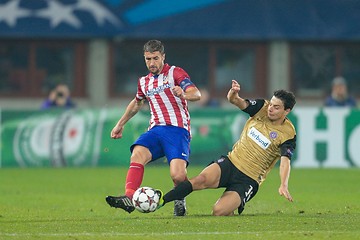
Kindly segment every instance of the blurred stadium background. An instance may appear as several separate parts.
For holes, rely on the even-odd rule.
[[[142,46],[147,40],[156,38],[165,42],[167,62],[183,67],[199,87],[208,91],[211,97],[221,104],[216,108],[205,108],[191,103],[193,126],[192,157],[194,163],[205,164],[212,158],[227,151],[238,136],[246,117],[228,104],[225,98],[231,79],[237,79],[241,84],[243,97],[269,97],[276,88],[291,89],[297,96],[298,104],[290,117],[295,123],[298,133],[298,147],[294,162],[295,167],[360,167],[360,155],[356,154],[360,137],[360,114],[358,109],[323,109],[324,98],[330,93],[331,82],[334,77],[340,75],[347,79],[351,95],[360,98],[360,0],[311,0],[295,1],[273,0],[171,0],[0,0],[0,111],[1,142],[0,167],[53,166],[103,166],[128,164],[130,143],[147,127],[148,113],[144,111],[129,122],[124,139],[120,141],[109,140],[109,133],[128,102],[135,95],[137,78],[147,72],[142,55]],[[50,89],[59,82],[69,86],[77,108],[66,112],[39,110]]]

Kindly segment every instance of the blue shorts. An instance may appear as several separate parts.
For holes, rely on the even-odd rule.
[[[182,159],[189,163],[190,145],[190,136],[189,132],[185,129],[180,127],[172,126],[155,126],[148,131],[144,133],[134,142],[130,148],[131,153],[136,145],[140,145],[148,148],[152,155],[151,161],[154,161],[160,158],[165,156],[169,164],[172,159]]]

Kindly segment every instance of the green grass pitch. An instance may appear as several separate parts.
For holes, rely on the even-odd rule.
[[[223,217],[211,217],[211,207],[223,191],[222,189],[193,192],[187,199],[188,215],[184,217],[176,217],[172,216],[173,204],[168,204],[154,213],[144,214],[135,211],[131,214],[109,207],[104,200],[105,196],[122,192],[127,168],[71,168],[53,169],[49,168],[15,169],[0,169],[0,239],[68,239],[72,240],[89,239],[104,240],[117,239],[285,239],[360,239],[360,169],[292,169],[290,181],[290,191],[294,198],[293,204],[277,194],[279,182],[278,169],[272,171],[254,199],[249,202],[241,216]],[[151,186],[166,191],[172,188],[168,167],[164,165],[150,166],[146,167],[143,186]],[[189,178],[200,172],[201,167],[189,166]]]

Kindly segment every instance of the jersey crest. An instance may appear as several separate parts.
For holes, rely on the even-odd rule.
[[[269,135],[271,139],[273,139],[277,138],[277,134],[278,136],[277,132],[273,131],[272,132],[271,131]]]

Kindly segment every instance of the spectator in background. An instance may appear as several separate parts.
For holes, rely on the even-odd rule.
[[[57,108],[62,109],[68,109],[73,108],[77,105],[73,102],[70,96],[70,91],[67,85],[63,84],[58,84],[55,88],[51,90],[47,99],[42,103],[41,108],[42,109],[53,109]]]
[[[356,107],[356,100],[352,97],[348,95],[348,92],[346,80],[342,77],[339,76],[334,78],[332,84],[332,88],[331,95],[326,98],[325,102],[325,106],[328,107],[342,107],[340,106],[346,107],[344,106],[352,107]]]

